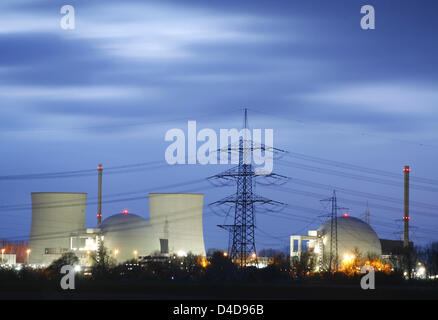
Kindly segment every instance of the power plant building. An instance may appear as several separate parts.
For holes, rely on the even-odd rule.
[[[365,256],[373,256],[380,257],[382,253],[381,243],[376,233],[370,225],[357,218],[346,215],[337,217],[337,242],[338,266],[344,258],[352,255],[356,251]],[[316,230],[309,230],[307,235],[292,235],[290,238],[290,254],[292,259],[294,257],[299,258],[303,251],[309,251],[316,254],[319,269],[324,268],[331,255],[333,260],[335,255],[335,239],[333,239],[333,245],[331,248],[331,232],[332,228],[331,219],[323,224]]]
[[[72,246],[71,238],[85,232],[86,228],[85,220],[86,216],[86,205],[87,193],[31,193],[32,205],[32,215],[31,230],[29,244],[31,250],[29,263],[34,264],[48,264],[66,252],[70,251]]]
[[[160,241],[161,246],[160,248],[161,252],[167,247],[169,253],[174,253],[184,255],[190,251],[193,254],[205,256],[206,254],[204,243],[203,230],[203,204],[204,194],[172,193],[153,193],[149,195],[150,221],[154,228]]]
[[[97,250],[101,241],[118,263],[139,257],[153,255],[185,255],[189,253],[205,256],[205,251],[203,233],[203,194],[177,193],[169,193],[149,194],[150,221],[138,215],[125,211],[108,217],[101,222],[100,228],[87,229],[85,225],[87,193],[32,193],[32,217],[31,234],[29,244],[30,252],[30,263],[37,265],[47,265],[67,252],[74,252],[78,257],[82,266],[90,263],[89,255]]]

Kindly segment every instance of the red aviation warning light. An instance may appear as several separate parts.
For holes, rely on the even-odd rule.
[[[128,210],[126,209],[124,210],[123,211],[123,215],[127,215],[128,214]]]
[[[346,218],[350,216],[349,215],[348,213],[344,213],[344,215],[342,215]]]

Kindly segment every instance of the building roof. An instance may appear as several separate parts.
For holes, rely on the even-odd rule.
[[[338,249],[339,258],[342,258],[344,254],[349,254],[357,248],[363,255],[372,254],[381,255],[382,251],[379,239],[376,233],[370,225],[359,219],[351,216],[341,216],[337,218],[337,227]],[[324,245],[330,247],[331,219],[318,228],[318,233],[323,236]]]
[[[130,213],[126,214],[122,213],[118,213],[108,217],[102,221],[101,228],[104,231],[110,229],[112,230],[117,229],[121,230],[125,228],[134,227],[139,226],[137,227],[144,226],[150,223],[144,218],[138,215]]]

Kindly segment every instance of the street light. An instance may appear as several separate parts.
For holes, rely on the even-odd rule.
[[[133,251],[134,259],[137,259],[138,251],[136,250]]]
[[[29,256],[31,252],[31,249],[27,249],[26,251],[27,255],[27,263],[29,266]]]
[[[117,257],[117,256],[119,253],[119,249],[115,249],[114,252],[115,257]]]
[[[5,249],[3,249],[5,248],[1,249],[1,255],[2,265],[4,262],[4,255]]]

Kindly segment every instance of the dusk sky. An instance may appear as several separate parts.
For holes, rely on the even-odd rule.
[[[147,192],[204,192],[206,205],[236,192],[233,187],[215,188],[208,181],[191,184],[185,182],[206,178],[231,167],[226,165],[168,165],[163,156],[169,143],[163,140],[167,130],[178,127],[187,132],[187,121],[196,120],[199,129],[242,128],[244,108],[248,108],[250,128],[274,129],[274,146],[290,152],[274,163],[274,171],[292,179],[282,187],[256,186],[257,194],[290,204],[282,213],[257,213],[257,248],[286,248],[291,234],[306,234],[307,230],[317,228],[326,218],[319,216],[329,213],[319,199],[330,197],[333,189],[337,190],[339,206],[348,207],[350,215],[363,218],[368,200],[371,216],[371,224],[381,238],[400,239],[403,210],[403,166],[410,165],[412,170],[411,239],[418,245],[438,240],[438,40],[438,1],[361,0],[329,1],[302,0],[250,1],[199,1],[27,0],[1,0],[0,5],[0,176],[94,169],[102,162],[105,168],[157,161],[157,165],[115,174],[104,170],[103,218],[126,209],[148,219]],[[70,178],[22,180],[0,179],[0,237],[23,241],[29,236],[31,217],[30,192],[88,192],[87,227],[96,225],[97,170],[94,174]],[[225,221],[206,207],[204,211],[204,235],[207,248],[226,248],[229,234],[215,226]],[[362,5],[373,5],[376,13],[376,30],[361,30]],[[62,30],[60,8],[67,4],[75,7],[75,30]],[[112,202],[120,192],[137,199]],[[377,172],[355,169],[351,165],[373,169]],[[16,205],[23,210],[8,210]]]

